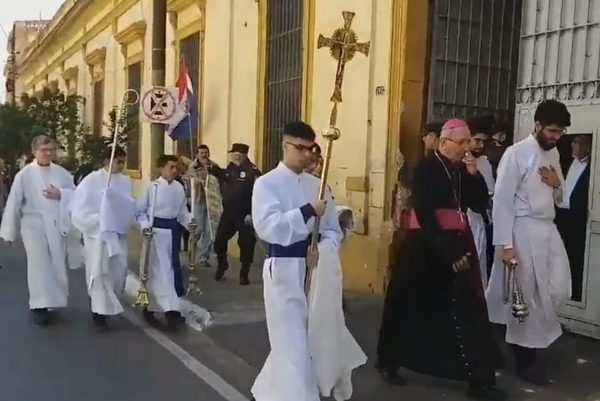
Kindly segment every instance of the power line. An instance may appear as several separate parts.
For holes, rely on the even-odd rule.
[[[0,28],[2,31],[7,40],[9,40],[9,36],[2,24],[1,22],[0,24]]]

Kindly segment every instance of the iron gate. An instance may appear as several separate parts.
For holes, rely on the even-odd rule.
[[[267,5],[267,35],[266,58],[265,112],[264,155],[264,172],[274,168],[281,159],[282,152],[281,143],[282,126],[287,122],[300,120],[302,111],[303,65],[303,20],[304,0],[268,0]]]
[[[519,37],[521,18],[521,0],[432,0],[434,4],[431,19],[431,39],[429,90],[427,116],[429,120],[456,116],[466,118],[479,114],[493,114],[499,119],[512,121],[518,68]]]

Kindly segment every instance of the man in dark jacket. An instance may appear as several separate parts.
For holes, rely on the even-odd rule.
[[[223,203],[223,211],[216,234],[214,246],[218,261],[218,268],[214,280],[221,281],[224,277],[225,272],[228,268],[227,251],[228,242],[237,232],[240,251],[241,270],[240,275],[240,285],[249,285],[248,274],[253,261],[256,238],[252,225],[251,210],[251,202],[254,182],[261,174],[257,167],[249,161],[248,156],[249,147],[245,144],[235,143],[229,152],[233,158],[222,174],[221,192]]]

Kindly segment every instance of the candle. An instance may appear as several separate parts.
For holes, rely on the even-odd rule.
[[[196,207],[196,182],[195,177],[191,177],[190,179],[191,193],[191,208],[192,218],[196,217],[195,211]]]

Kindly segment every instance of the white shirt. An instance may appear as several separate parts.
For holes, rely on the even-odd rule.
[[[476,162],[478,170],[482,175],[485,181],[489,194],[493,194],[495,184],[493,174],[493,168],[486,155],[482,155],[476,159]]]
[[[589,156],[582,160],[580,160],[574,157],[571,165],[569,168],[566,179],[565,184],[563,200],[558,206],[563,209],[570,209],[570,198],[575,187],[581,176],[588,164]]]
[[[146,228],[149,224],[150,205],[152,204],[154,195],[154,184],[157,185],[156,197],[154,209],[154,217],[166,219],[172,219],[176,218],[180,224],[186,227],[190,224],[192,218],[190,213],[187,208],[187,202],[185,190],[181,183],[174,181],[170,183],[162,177],[149,184],[137,203],[138,215],[138,221],[142,228]]]

